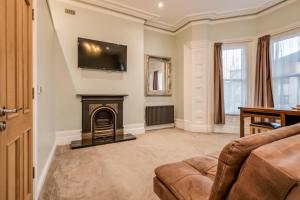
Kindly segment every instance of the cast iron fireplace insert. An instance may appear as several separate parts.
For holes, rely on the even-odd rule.
[[[116,113],[112,108],[105,106],[101,106],[92,113],[90,121],[91,121],[91,127],[92,139],[96,140],[98,139],[102,139],[115,137],[116,131]]]

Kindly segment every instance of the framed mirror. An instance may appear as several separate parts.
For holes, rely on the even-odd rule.
[[[145,58],[145,88],[146,96],[170,96],[172,95],[171,82],[171,58],[146,55]]]

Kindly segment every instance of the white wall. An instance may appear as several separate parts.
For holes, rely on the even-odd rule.
[[[189,44],[192,39],[192,30],[191,28],[187,28],[179,33],[175,36],[175,45],[176,43],[175,52],[175,61],[176,65],[175,74],[177,74],[176,79],[176,89],[175,87],[176,95],[176,107],[175,109],[176,119],[184,119],[184,75],[185,77],[184,70],[184,46],[188,44]]]
[[[124,124],[144,124],[144,27],[142,22],[125,19],[119,16],[114,16],[106,14],[104,10],[92,8],[88,6],[81,7],[76,3],[66,3],[62,1],[52,0],[50,2],[55,27],[59,41],[56,45],[56,53],[55,58],[57,94],[56,97],[56,123],[57,131],[81,129],[81,107],[80,98],[76,97],[76,94],[128,94],[129,96],[125,98],[124,105]],[[120,44],[127,45],[127,72],[105,72],[97,70],[85,70],[77,68],[77,37],[86,38]],[[69,15],[65,14],[65,8],[76,10],[76,15]]]
[[[54,85],[55,89],[54,101],[55,105],[55,127],[56,131],[67,130],[81,130],[81,101],[80,97],[76,95],[76,90],[72,80],[71,74],[69,72],[65,57],[59,41],[57,34],[55,37],[54,46],[55,50],[54,57],[54,65],[53,65],[55,77],[55,81]]]
[[[244,19],[246,20],[226,21],[219,23],[211,24],[209,30],[209,39],[212,41],[236,40],[237,40],[245,38],[254,37],[256,36],[256,19]]]
[[[54,104],[53,97],[55,93],[54,82],[54,70],[53,66],[54,48],[55,33],[53,28],[49,11],[47,5],[46,1],[37,1],[36,15],[37,25],[37,70],[37,84],[42,88],[42,92],[36,96],[37,100],[37,113],[36,120],[37,127],[36,134],[36,142],[37,146],[35,147],[36,155],[36,178],[38,185],[43,177],[43,171],[47,164],[48,157],[50,156],[55,140],[54,110]]]

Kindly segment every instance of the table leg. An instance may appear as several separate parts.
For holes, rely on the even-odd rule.
[[[244,137],[244,117],[241,113],[240,118],[240,136],[241,138]]]
[[[280,115],[281,119],[281,126],[286,126],[286,119],[284,114],[282,114]]]

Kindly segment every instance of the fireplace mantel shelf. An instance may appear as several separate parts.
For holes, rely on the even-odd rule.
[[[81,96],[82,97],[86,96],[95,97],[126,97],[129,95],[125,94],[77,94],[77,96]]]

